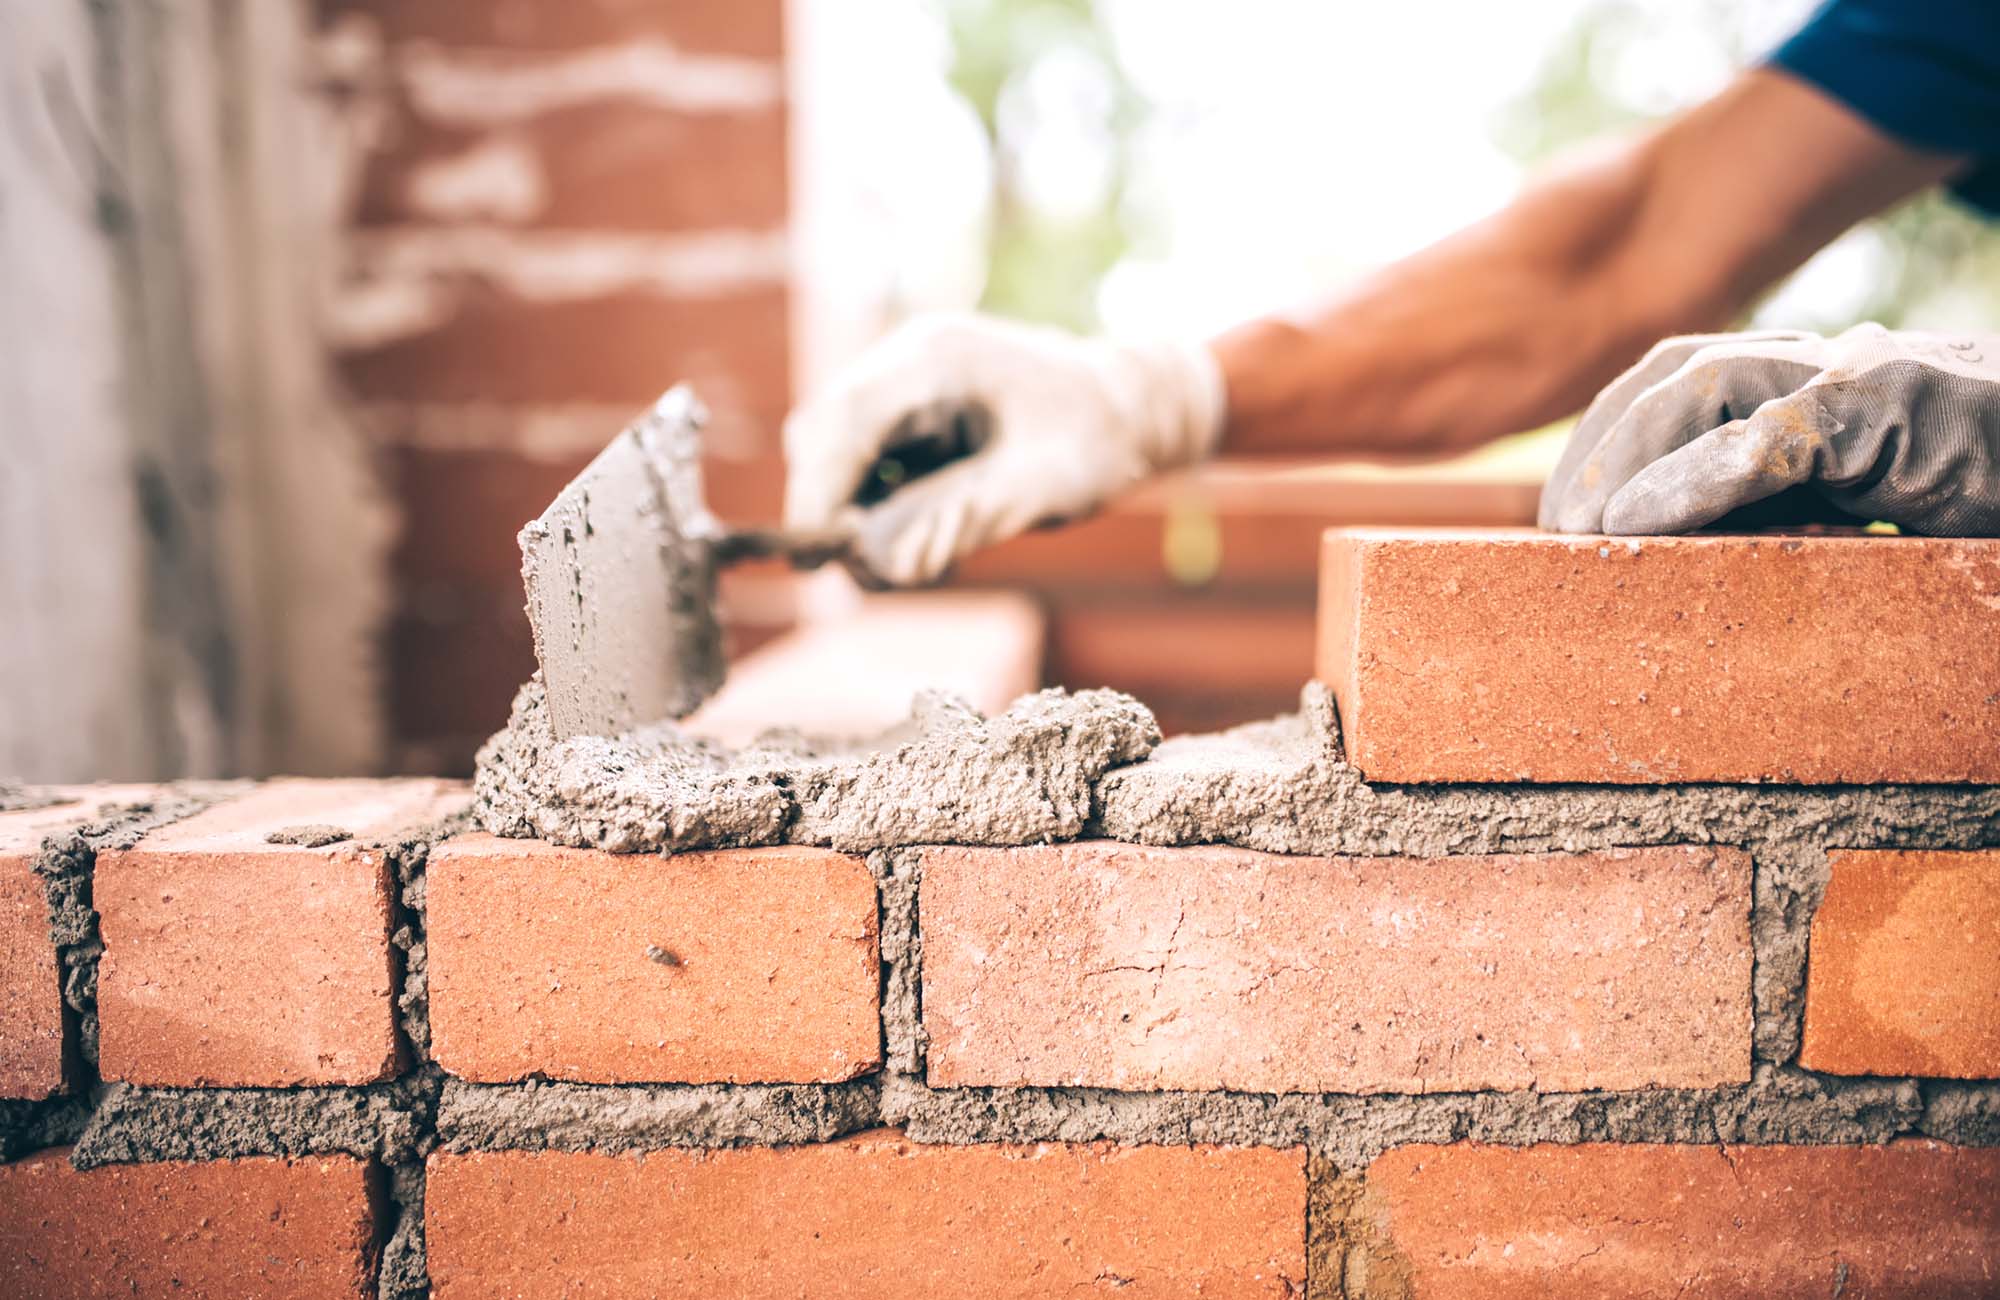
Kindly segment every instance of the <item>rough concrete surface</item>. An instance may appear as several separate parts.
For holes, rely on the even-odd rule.
[[[1875,1143],[1915,1134],[1962,1142],[1992,1128],[1998,1089],[1984,1085],[1977,1100],[1951,1095],[1929,1106],[1919,1085],[1909,1080],[1838,1080],[1762,1065],[1751,1084],[1704,1090],[1650,1089],[1624,1092],[1392,1094],[1382,1095],[1185,1092],[1140,1093],[1078,1088],[927,1088],[915,1079],[892,1075],[882,1080],[881,1121],[901,1128],[917,1141],[946,1143],[1111,1140],[1132,1143],[1306,1146],[1344,1169],[1358,1169],[1382,1151],[1411,1142],[1477,1141],[1511,1145],[1592,1141],[1699,1143]]]
[[[880,1124],[877,1082],[872,1078],[834,1085],[662,1085],[610,1086],[536,1082],[514,1085],[478,1085],[447,1078],[437,1117],[437,1138],[446,1150],[542,1150],[619,1152],[666,1148],[796,1144],[827,1141]]]
[[[377,1267],[377,1294],[380,1300],[424,1300],[430,1293],[424,1222],[425,1164],[418,1162],[396,1165],[390,1170],[386,1188],[388,1224]]]
[[[366,1086],[253,1089],[138,1088],[120,1084],[106,1087],[71,1156],[77,1167],[162,1160],[208,1160],[250,1156],[342,1153],[399,1164],[421,1159],[430,1144],[439,1083],[436,1074],[426,1072]]]
[[[307,824],[276,829],[267,833],[265,839],[269,844],[313,848],[329,846],[352,838],[352,833],[343,828],[325,824]]]
[[[1093,785],[1109,768],[1142,758],[1159,740],[1158,726],[1145,706],[1118,692],[1046,690],[1023,698],[991,720],[948,696],[920,696],[907,725],[873,742],[840,745],[774,732],[740,751],[687,735],[670,722],[656,723],[612,736],[558,740],[549,723],[546,690],[536,678],[518,692],[509,726],[480,750],[475,788],[477,819],[492,833],[623,852],[802,843],[853,851],[931,842],[1006,845],[1077,837],[1091,817]]]

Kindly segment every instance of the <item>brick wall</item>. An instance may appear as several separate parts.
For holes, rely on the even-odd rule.
[[[475,745],[504,720],[508,697],[534,664],[521,602],[515,533],[637,411],[673,382],[692,381],[712,408],[710,498],[731,518],[768,518],[777,510],[776,431],[790,400],[789,192],[783,0],[680,0],[664,5],[595,0],[551,6],[497,0],[407,5],[376,0],[318,0],[315,7],[326,96],[354,143],[352,213],[333,312],[334,367],[359,418],[378,441],[403,518],[387,647],[391,760],[399,770],[467,770]]]
[[[55,804],[0,814],[0,921],[0,1082],[0,1289],[9,1294],[491,1295],[1116,1294],[1347,1297],[1993,1295],[2000,1214],[2000,786],[1939,780],[1941,767],[1993,752],[2000,543],[1713,538],[1629,551],[1534,537],[1355,534],[1329,543],[1322,660],[1339,670],[1288,718],[1226,734],[1180,738],[1095,780],[1094,813],[1078,842],[831,849],[778,826],[768,844],[657,857],[495,838],[471,825],[463,786],[421,780],[54,792]],[[1528,700],[1558,739],[1582,730],[1618,757],[1587,780],[1464,783],[1462,764],[1525,762],[1513,731],[1485,726]],[[1901,746],[1897,726],[1815,727],[1834,700],[1924,698],[1937,743]],[[1926,604],[1841,603],[1845,575],[1874,564],[1916,565]],[[1953,621],[1925,661],[1857,650],[1926,617]],[[1385,737],[1428,724],[1427,747],[1342,751],[1334,707]],[[1730,681],[1749,732],[1714,728],[1693,680]],[[1450,639],[1408,612],[1418,596],[1465,620]],[[1622,628],[1587,621],[1606,588],[1630,593]],[[1770,770],[1769,729],[1798,740],[1791,779]],[[1871,785],[1803,783],[1867,766]],[[1782,696],[1768,688],[1774,659],[1797,666]],[[1367,764],[1394,760],[1406,782],[1372,780]]]

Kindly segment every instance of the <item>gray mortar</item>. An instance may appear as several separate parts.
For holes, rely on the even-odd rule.
[[[548,1150],[613,1153],[679,1147],[784,1146],[828,1141],[880,1124],[876,1082],[873,1078],[832,1085],[661,1085],[607,1086],[550,1082],[486,1086],[447,1079],[437,1117],[437,1139],[446,1150]]]
[[[324,847],[351,839],[352,833],[343,828],[324,824],[304,824],[271,831],[264,836],[267,843],[311,848]]]
[[[276,1089],[213,1089],[141,1088],[120,1084],[107,1086],[71,1155],[78,1169],[114,1163],[211,1160],[257,1156],[345,1154],[395,1165],[420,1162],[432,1143],[440,1077],[427,1071],[368,1086]]]
[[[373,841],[371,847],[382,852],[396,879],[397,897],[391,942],[399,957],[397,1004],[398,1023],[413,1062],[429,1062],[428,973],[426,891],[428,854],[433,846],[469,828],[471,822],[469,812],[406,833],[399,838]]]
[[[1359,1170],[1385,1151],[1404,1144],[1474,1141],[1507,1145],[1583,1142],[1781,1144],[1875,1144],[1900,1136],[1927,1135],[1954,1142],[1994,1133],[2000,1085],[1972,1084],[1927,1104],[1922,1087],[1910,1080],[1838,1080],[1779,1067],[1759,1066],[1751,1083],[1720,1089],[1561,1093],[1461,1093],[1357,1096],[1328,1094],[1140,1093],[1068,1088],[927,1088],[915,1079],[893,1075],[882,1083],[881,1119],[924,1143],[1087,1141],[1176,1145],[1303,1146],[1344,1170]]]
[[[928,1041],[921,1014],[921,934],[918,915],[922,855],[915,850],[879,851],[869,856],[869,866],[878,886],[878,940],[882,971],[879,995],[885,1070],[893,1075],[921,1075],[925,1068]]]
[[[91,1100],[86,1093],[74,1091],[41,1100],[0,1099],[0,1164],[47,1147],[73,1144],[86,1127],[91,1113]]]
[[[580,737],[558,742],[548,723],[544,689],[536,677],[518,692],[509,725],[480,750],[475,783],[475,816],[489,832],[623,852],[798,843],[855,851],[931,842],[1007,845],[1076,838],[1091,816],[1093,784],[1107,769],[1143,757],[1160,740],[1156,722],[1143,704],[1116,692],[1050,690],[1022,697],[1003,714],[989,720],[954,698],[920,695],[908,724],[872,742],[851,747],[773,732],[741,751],[690,736],[668,721],[608,737]]]
[[[386,1185],[388,1230],[384,1238],[378,1266],[377,1293],[380,1300],[424,1300],[430,1293],[424,1223],[425,1164],[414,1162],[391,1167]]]
[[[1368,785],[1343,761],[1333,701],[1325,687],[1313,682],[1303,691],[1301,712],[1211,735],[1178,738],[1161,744],[1145,762],[1110,770],[1097,785],[1100,813],[1091,831],[1115,839],[1158,845],[1221,843],[1290,854],[1439,855],[1568,850],[1669,843],[1748,845],[1973,847],[2000,842],[2000,787],[1938,786],[1807,787],[1775,785],[1564,786],[1494,785],[1416,786]]]

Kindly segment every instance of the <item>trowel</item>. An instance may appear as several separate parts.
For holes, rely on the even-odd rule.
[[[701,432],[708,414],[688,386],[674,387],[620,434],[519,534],[527,612],[546,689],[548,716],[556,736],[607,735],[690,713],[718,688],[727,667],[715,607],[717,574],[723,566],[754,557],[784,557],[800,568],[849,558],[849,538],[841,533],[728,528],[711,515],[704,500],[700,460]],[[897,437],[856,491],[856,504],[869,505],[899,486],[976,451],[985,438],[960,426],[938,435]]]

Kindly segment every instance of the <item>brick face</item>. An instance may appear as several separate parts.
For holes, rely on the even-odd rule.
[[[426,871],[432,1055],[448,1071],[471,1080],[506,1081],[530,1075],[595,1082],[835,1081],[873,1070],[880,1062],[876,904],[873,881],[861,860],[821,849],[775,848],[660,856],[618,855],[475,834],[434,849]]]
[[[70,1058],[56,949],[50,933],[47,897],[42,879],[35,872],[36,859],[47,838],[67,833],[103,815],[113,804],[145,802],[158,794],[155,786],[87,786],[64,790],[65,801],[40,808],[0,814],[0,1098],[41,1099],[63,1088]]]
[[[921,1146],[879,1132],[831,1145],[619,1156],[526,1153],[432,1156],[427,1186],[426,1221],[434,1294],[441,1300],[476,1296],[550,1294],[767,1297],[1041,1297],[1098,1291],[1125,1297],[1294,1297],[1303,1294],[1304,1162],[1299,1152],[1201,1147]]]
[[[1676,847],[1569,855],[1508,855],[1444,859],[1288,857],[1220,847],[1166,849],[1091,842],[1023,849],[926,849],[922,887],[924,1012],[933,1085],[1073,1085],[1136,1089],[1381,1092],[1715,1086],[1748,1078],[1750,1057],[1749,861],[1736,850]]]
[[[1348,1283],[1362,1295],[1427,1300],[1616,1300],[1685,1295],[1721,1300],[1840,1296],[1950,1300],[1994,1296],[2000,1236],[2000,1151],[1955,1148],[1929,1142],[1900,1142],[1885,1147],[1545,1146],[1517,1149],[1473,1145],[1404,1147],[1380,1157],[1370,1168],[1351,1237],[1367,1243],[1347,1260]]]
[[[1337,695],[1348,757],[1368,779],[1392,782],[1517,781],[1626,783],[1761,780],[1819,783],[2000,782],[2000,540],[1717,536],[1623,539],[1519,533],[1334,529],[1324,542],[1317,674]]]
[[[432,328],[340,354],[339,371],[356,395],[366,400],[531,403],[600,402],[644,406],[676,382],[689,381],[713,400],[723,390],[743,392],[746,400],[727,404],[758,416],[773,436],[784,413],[788,390],[788,296],[783,284],[753,285],[708,296],[671,297],[633,290],[547,301],[522,299],[500,288],[467,278],[447,283],[451,314]]]
[[[94,891],[105,947],[99,974],[100,1061],[106,1079],[165,1086],[270,1086],[365,1083],[393,1074],[399,1062],[392,993],[390,865],[368,840],[426,824],[465,806],[463,789],[442,781],[277,781],[147,836],[131,849],[99,854]],[[271,842],[269,834],[306,826],[337,826],[353,838],[321,848]]]
[[[108,1166],[81,1173],[70,1166],[65,1151],[52,1149],[0,1167],[0,1294],[25,1300],[86,1300],[169,1295],[216,1300],[252,1296],[265,1300],[326,1300],[373,1297],[374,1211],[380,1199],[376,1176],[365,1163],[343,1156],[296,1160],[240,1159],[201,1164],[165,1163]]]
[[[22,855],[0,854],[0,1098],[43,1098],[62,1088],[65,1077],[65,1033],[56,951],[49,932],[47,905],[41,882],[32,869],[32,859]]]
[[[606,99],[553,110],[497,132],[427,123],[407,114],[397,118],[385,145],[368,158],[357,217],[362,225],[458,218],[562,229],[673,232],[725,229],[781,229],[787,221],[786,108],[781,102],[730,113],[689,113]],[[499,192],[526,191],[495,209],[451,197],[454,175],[494,166],[519,174]],[[669,177],[699,175],[699,184],[667,184]]]
[[[1827,892],[1811,926],[1802,1066],[1835,1074],[2000,1077],[2000,850],[1979,852],[1893,851],[1836,851],[1829,854],[1831,873]]]

